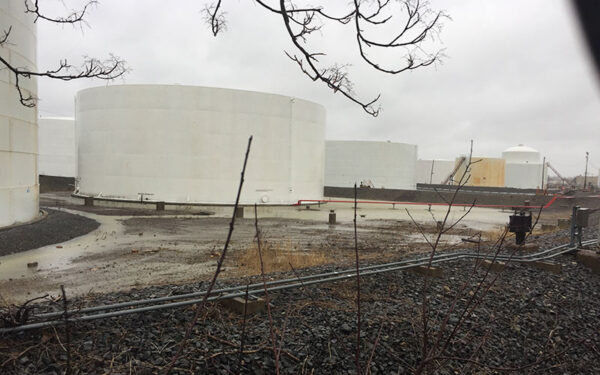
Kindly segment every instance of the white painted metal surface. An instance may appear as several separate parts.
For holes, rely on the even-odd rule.
[[[409,144],[386,142],[358,141],[326,141],[325,186],[344,187],[351,187],[356,183],[360,186],[361,182],[371,182],[375,188],[401,189],[416,189],[416,172],[417,146]]]
[[[505,181],[506,187],[510,187],[526,189],[537,189],[542,187],[542,175],[543,167],[542,163],[537,164],[529,163],[531,164],[523,163],[507,163],[505,167]],[[544,188],[547,184],[547,170],[543,171],[544,179]]]
[[[426,184],[441,184],[452,172],[455,167],[455,160],[429,159],[417,159],[416,178],[416,182]]]
[[[116,198],[139,199],[141,193],[149,193],[149,200],[198,203],[231,204],[235,199],[248,137],[254,135],[241,202],[245,204],[290,204],[302,199],[321,199],[323,194],[325,111],[322,106],[304,100],[278,95],[227,89],[173,85],[118,85],[81,90],[76,96],[76,125],[78,136],[78,155],[79,193]]]
[[[525,146],[522,144],[518,144],[520,145],[508,148],[502,152],[502,158],[505,159],[506,163],[542,163],[540,152],[530,147]]]
[[[503,151],[502,156],[506,163],[505,170],[505,185],[509,187],[529,189],[540,188],[547,185],[547,171],[543,164],[540,152],[535,149],[520,144],[517,146],[511,147]],[[542,185],[542,177],[545,179]]]
[[[20,104],[19,95],[15,87],[15,77],[3,66],[0,70],[0,227],[31,220],[37,216],[39,211],[39,188],[37,175],[37,152],[38,146],[37,109],[26,107]],[[8,41],[0,49],[0,55],[14,66],[36,69],[36,25],[31,16],[24,14],[24,4],[22,0],[1,0],[0,5],[0,33],[11,28]],[[20,78],[19,82],[25,96],[30,94],[35,97],[37,93],[37,80]]]
[[[77,177],[77,152],[75,138],[75,125],[74,118],[58,117],[48,117],[46,118],[40,118],[38,122],[39,130],[39,154],[38,163],[40,175],[66,177]]]

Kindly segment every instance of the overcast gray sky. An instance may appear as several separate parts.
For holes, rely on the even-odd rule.
[[[521,143],[537,148],[562,173],[572,175],[584,173],[585,151],[590,151],[593,167],[600,168],[600,90],[567,0],[432,0],[432,9],[444,9],[453,19],[445,22],[439,45],[447,56],[443,64],[393,76],[372,71],[356,57],[356,45],[351,26],[325,28],[321,34],[313,37],[317,50],[327,52],[331,61],[352,63],[351,72],[357,94],[365,100],[382,93],[380,117],[372,118],[359,107],[321,85],[308,80],[284,54],[283,50],[293,50],[279,17],[254,5],[251,0],[223,0],[228,22],[228,30],[214,39],[202,17],[203,0],[103,0],[86,17],[90,27],[76,28],[39,22],[38,31],[39,50],[38,61],[39,69],[53,68],[61,57],[78,64],[82,55],[101,57],[113,53],[125,59],[132,70],[125,78],[114,83],[152,83],[212,86],[278,93],[319,102],[327,109],[327,139],[387,140],[417,144],[420,158],[452,159],[468,150],[469,139],[474,139],[474,155],[498,158],[505,148]],[[106,84],[98,81],[60,82],[42,79],[39,83],[40,115],[73,116],[73,98],[78,89]],[[65,10],[62,0],[46,0],[43,4],[51,14]],[[321,0],[322,4],[343,7],[348,1]],[[75,8],[84,1],[66,0],[67,8]]]

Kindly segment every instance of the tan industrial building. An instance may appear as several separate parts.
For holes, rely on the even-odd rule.
[[[505,187],[505,170],[506,164],[504,159],[500,158],[472,157],[469,172],[465,174],[465,169],[468,165],[468,157],[463,157],[456,158],[455,165],[457,166],[457,170],[453,177],[453,184],[457,185],[460,181],[461,177],[465,176],[462,183],[468,186],[495,187]]]

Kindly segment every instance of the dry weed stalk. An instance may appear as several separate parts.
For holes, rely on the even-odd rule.
[[[65,333],[66,355],[67,360],[65,374],[68,375],[72,374],[71,361],[71,337],[69,320],[68,311],[68,303],[65,289],[63,284],[59,287],[61,288],[63,308],[63,317],[65,325]]]
[[[244,301],[244,310],[243,315],[242,330],[240,342],[240,346],[238,358],[238,374],[240,374],[243,366],[243,359],[244,347],[246,335],[247,312],[249,285],[248,283],[246,286]]]
[[[231,238],[234,230],[236,214],[238,208],[246,170],[247,163],[253,137],[249,136],[248,142],[243,165],[240,175],[240,180],[231,219],[230,221],[228,234],[220,257],[218,261],[216,269],[208,288],[203,298],[202,302],[196,305],[194,315],[176,353],[166,368],[165,373],[168,374],[171,372],[182,353],[192,333],[193,328],[198,320],[201,312],[205,306],[208,298],[212,291],[219,275],[220,274],[222,265],[225,259]]]
[[[360,365],[360,345],[361,323],[361,306],[360,302],[361,300],[360,277],[360,270],[359,255],[357,233],[357,185],[355,182],[354,187],[354,196],[353,219],[354,241],[355,258],[356,274],[356,296],[357,318],[356,348],[355,359],[356,371],[358,375],[362,373]]]
[[[260,264],[261,277],[265,294],[265,301],[267,309],[267,313],[272,344],[272,348],[274,356],[276,374],[279,375],[279,351],[277,350],[277,346],[273,322],[270,305],[270,300],[266,283],[266,278],[264,268],[263,257],[261,249],[261,235],[258,223],[257,209],[257,205],[255,203],[254,207],[255,229],[255,236],[259,258]]]

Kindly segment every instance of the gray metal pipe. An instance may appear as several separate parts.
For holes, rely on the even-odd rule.
[[[577,247],[566,247],[569,245],[563,245],[533,254],[522,256],[495,256],[488,254],[466,253],[443,254],[431,260],[432,264],[461,259],[486,259],[507,260],[524,263],[548,259],[573,251]],[[202,302],[203,298],[157,305],[148,306],[97,314],[69,317],[69,322],[81,322],[114,317],[131,314],[171,308],[183,307]],[[271,291],[285,290],[299,287],[349,279],[356,277],[355,269],[347,271],[319,274],[323,278],[319,278],[314,275],[306,276],[304,280],[285,285],[275,286],[266,290]],[[429,264],[429,257],[424,258],[418,258],[418,261],[410,260],[366,267],[362,268],[361,276],[367,276],[385,272],[397,271]],[[23,326],[0,329],[0,333],[7,333],[47,327],[64,323],[64,320],[54,320],[28,324]],[[207,301],[214,301],[244,296],[246,292],[238,291],[239,292],[220,295],[213,295],[208,297]],[[257,288],[250,294],[264,294],[264,288]],[[246,288],[245,285],[226,289],[242,290]],[[587,245],[598,243],[598,240],[590,240],[583,244]],[[289,282],[302,280],[300,277],[295,279],[284,279]],[[549,255],[543,255],[559,249],[565,249]],[[97,306],[102,310],[106,310],[106,306]],[[283,283],[283,279],[276,282]],[[307,278],[314,278],[308,281]],[[57,315],[62,316],[63,312]],[[394,266],[400,263],[404,264]]]
[[[136,300],[106,305],[102,305],[74,310],[67,311],[68,316],[93,312],[112,310],[127,307],[131,307],[162,302],[166,302],[203,296],[206,294],[206,291],[147,299]],[[267,286],[273,286],[285,284],[298,281],[307,281],[341,273],[352,272],[356,270],[344,270],[310,275],[294,278],[283,279],[266,282]],[[363,271],[399,265],[408,264],[425,260],[429,260],[429,256],[412,259],[363,267],[359,270]],[[211,295],[215,295],[219,294],[245,290],[246,286],[245,285],[212,290]],[[457,252],[455,253],[446,253],[438,254],[434,259],[438,259],[460,255],[477,255],[477,253],[467,252]],[[59,311],[36,315],[35,318],[44,319],[63,316],[64,312]],[[518,258],[528,258],[554,251],[569,245],[566,244],[537,253],[521,256]],[[249,289],[263,287],[263,283],[248,284]],[[508,258],[502,255],[498,255],[497,259],[504,260]]]

